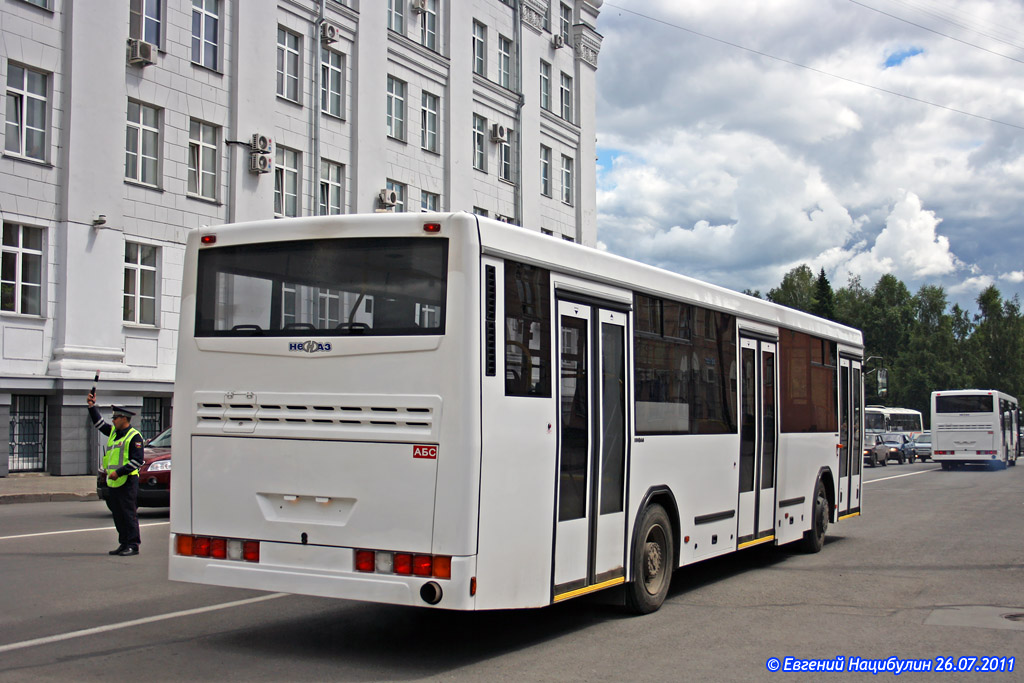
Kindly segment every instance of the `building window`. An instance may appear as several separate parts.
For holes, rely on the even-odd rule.
[[[123,307],[123,318],[125,322],[144,325],[156,325],[157,268],[157,247],[141,243],[125,242],[125,253]]]
[[[437,23],[438,17],[437,0],[426,0],[421,20],[421,44],[425,47],[433,51],[437,51]]]
[[[130,7],[130,36],[155,45],[161,45],[161,7],[163,0],[131,0]]]
[[[321,108],[322,112],[344,119],[343,101],[344,69],[344,54],[323,48],[321,52]]]
[[[561,75],[561,86],[560,90],[561,102],[561,115],[564,120],[572,123],[573,117],[573,78],[563,72]]]
[[[544,196],[551,197],[551,167],[552,149],[541,144],[540,151],[540,176],[541,192]]]
[[[219,0],[192,0],[192,30],[191,61],[213,70],[218,69],[219,23]]]
[[[473,25],[473,34],[472,38],[473,46],[473,73],[486,77],[486,26],[474,20]]]
[[[277,57],[277,95],[295,102],[299,102],[299,69],[300,59],[299,45],[300,37],[279,27],[278,32]]]
[[[213,200],[217,198],[218,127],[191,118],[190,122],[188,176],[188,193],[194,195]]]
[[[481,170],[486,172],[486,157],[485,150],[486,128],[486,119],[478,115],[473,115],[473,165],[475,169]]]
[[[483,207],[474,206],[471,213],[484,217],[488,217],[489,213],[487,209],[481,208]]]
[[[143,402],[139,430],[142,434],[144,438],[153,439],[162,433],[165,428],[165,413],[170,411],[165,406],[165,399],[158,397],[143,397]]]
[[[573,201],[573,159],[563,154],[561,167],[562,175],[562,191],[561,198],[564,203],[572,205]]]
[[[509,141],[512,133],[510,129],[506,138],[499,143],[499,177],[503,180],[513,182],[512,173],[512,147]]]
[[[275,147],[275,166],[274,170],[275,180],[274,211],[276,217],[293,217],[298,216],[298,182],[299,152],[280,146]]]
[[[8,62],[6,98],[5,143],[5,151],[28,158],[45,161],[47,152],[48,74]]]
[[[438,96],[425,92],[422,92],[421,127],[421,147],[426,150],[433,152],[438,152],[438,130],[439,100]]]
[[[572,10],[571,7],[561,2],[560,7],[560,33],[566,45],[571,45]]]
[[[2,236],[2,266],[0,266],[0,310],[8,312],[37,316],[42,315],[42,265],[43,229],[14,223],[4,222]]]
[[[395,192],[396,198],[395,204],[393,210],[395,212],[405,212],[406,208],[405,202],[406,194],[406,185],[392,180],[388,179],[386,183],[387,190]]]
[[[499,84],[506,88],[511,88],[511,59],[512,45],[511,40],[500,35],[498,40],[499,46]]]
[[[335,215],[343,213],[344,203],[344,165],[329,161],[321,160],[320,193],[318,215]]]
[[[9,472],[41,471],[45,470],[46,436],[46,398],[41,396],[11,394],[8,462]]]
[[[551,65],[541,59],[540,66],[540,105],[542,109],[551,111]]]
[[[50,9],[50,3],[49,5],[50,0],[23,0],[26,2],[44,9]]]
[[[404,33],[404,4],[407,0],[388,0],[387,4],[388,28],[399,33]]]
[[[387,84],[387,135],[400,140],[405,140],[405,101],[406,83],[388,75]]]
[[[159,110],[135,101],[129,100],[127,114],[125,173],[125,179],[155,187],[158,185],[159,163]]]
[[[436,212],[440,210],[440,195],[433,193],[423,191],[421,194],[421,211],[428,212]]]

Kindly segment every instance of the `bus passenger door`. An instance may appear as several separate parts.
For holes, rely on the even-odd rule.
[[[777,356],[776,343],[740,336],[740,441],[737,549],[773,540],[778,441],[777,380]]]
[[[580,303],[559,301],[559,373],[558,390],[559,412],[559,451],[556,512],[553,600],[558,601],[624,580],[625,533],[626,395],[626,314]]]
[[[840,425],[839,442],[837,446],[839,459],[838,509],[837,518],[857,513],[860,508],[860,497],[861,475],[863,461],[862,420],[861,361],[840,357]]]

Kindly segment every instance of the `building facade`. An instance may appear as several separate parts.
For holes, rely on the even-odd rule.
[[[0,6],[0,72],[6,84],[0,182],[3,229],[0,303],[0,424],[9,424],[8,458],[0,458],[0,477],[11,471],[46,471],[60,476],[95,472],[97,447],[84,402],[96,375],[99,405],[123,404],[139,412],[135,423],[150,438],[170,424],[184,249],[187,232],[200,226],[266,218],[382,211],[464,211],[485,214],[560,238],[596,244],[595,74],[601,39],[595,28],[602,0],[8,0]]]

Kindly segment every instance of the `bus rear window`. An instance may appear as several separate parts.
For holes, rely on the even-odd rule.
[[[935,398],[935,408],[937,413],[992,413],[994,404],[992,395],[956,395],[944,396],[940,395]]]
[[[217,336],[400,335],[435,335],[444,334],[448,247],[448,240],[441,238],[353,238],[343,239],[303,240],[205,248],[199,252],[195,336]]]

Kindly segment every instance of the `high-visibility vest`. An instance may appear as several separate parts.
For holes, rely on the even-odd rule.
[[[104,470],[116,469],[121,467],[129,462],[129,447],[132,440],[135,436],[141,437],[140,432],[134,428],[129,428],[123,437],[119,439],[116,436],[116,431],[112,427],[108,437],[107,447],[103,459]],[[115,488],[123,485],[129,476],[138,474],[137,468],[128,475],[115,478],[107,477],[107,487]]]

